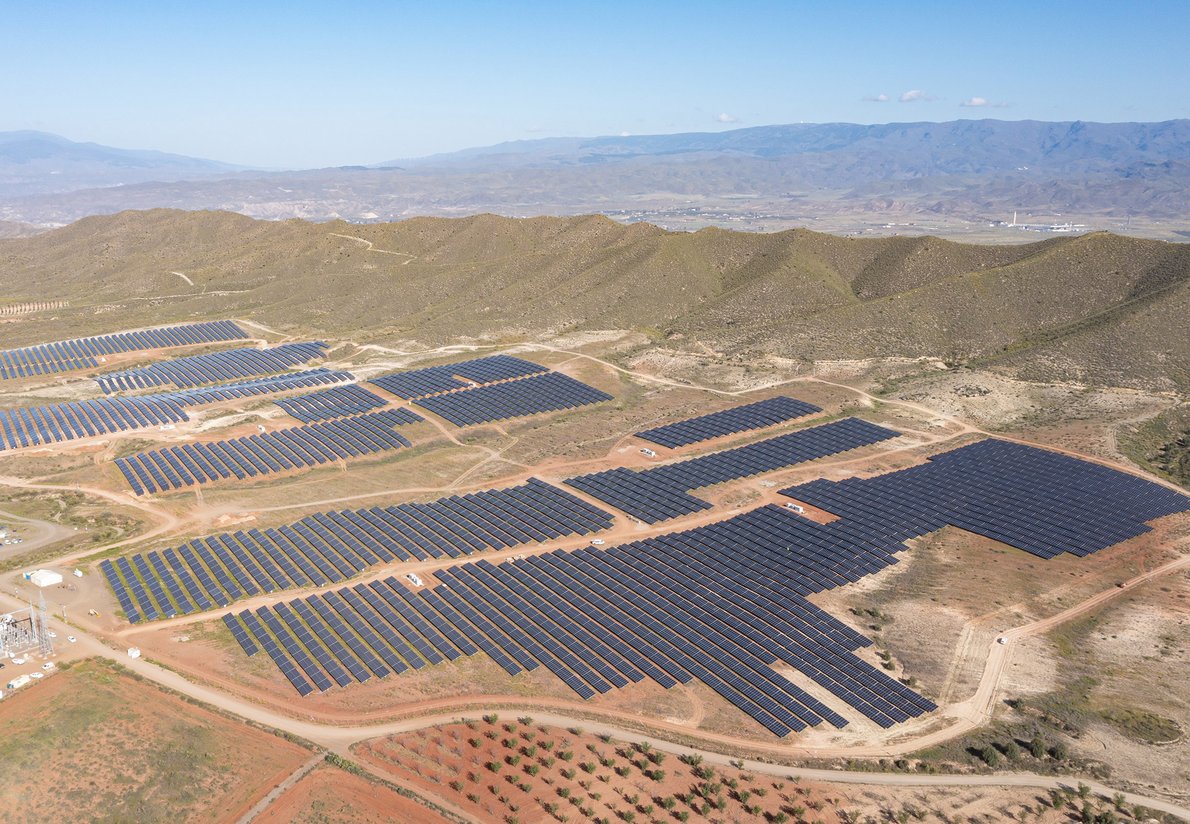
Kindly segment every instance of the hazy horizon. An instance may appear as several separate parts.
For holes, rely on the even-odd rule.
[[[111,146],[157,150],[261,168],[306,168],[373,163],[537,137],[694,132],[797,122],[875,123],[995,118],[1009,120],[1162,121],[1190,116],[1185,94],[1190,68],[1182,53],[1190,7],[1165,1],[1137,8],[1096,2],[1062,7],[999,3],[993,13],[943,12],[920,2],[885,8],[806,8],[759,2],[720,6],[663,2],[644,7],[612,2],[597,17],[564,7],[532,3],[498,7],[467,3],[447,11],[362,3],[329,14],[307,3],[240,5],[218,2],[189,9],[130,3],[107,9],[59,5],[13,8],[1,38],[0,85],[7,103],[0,130],[33,129]]]

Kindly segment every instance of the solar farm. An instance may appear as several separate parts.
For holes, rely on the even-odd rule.
[[[349,708],[401,702],[437,689],[456,672],[476,673],[457,690],[543,696],[595,712],[695,695],[752,740],[790,742],[855,733],[882,741],[942,718],[941,685],[890,668],[874,631],[838,606],[837,594],[902,565],[921,539],[958,529],[1043,563],[1085,563],[1151,533],[1157,523],[1190,510],[1187,496],[1136,474],[1044,447],[899,418],[807,381],[728,398],[691,389],[659,388],[596,360],[525,348],[464,356],[448,352],[399,361],[333,341],[251,338],[241,323],[225,320],[73,340],[0,352],[6,381],[53,381],[58,393],[34,394],[35,402],[0,410],[0,451],[13,457],[76,455],[80,484],[169,517],[169,527],[84,563],[95,575],[82,604],[98,614],[93,629],[135,642],[180,671],[204,672],[277,706]],[[181,649],[162,639],[198,629],[226,643]],[[664,407],[667,392],[682,399],[684,415]]]

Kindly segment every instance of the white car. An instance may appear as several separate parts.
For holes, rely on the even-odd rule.
[[[30,677],[34,679],[40,679],[44,677],[44,673],[35,671],[35,672],[30,673]]]
[[[57,635],[55,631],[51,630],[47,632],[48,638],[49,636],[52,640],[53,639],[57,638]]]
[[[605,544],[605,539],[596,538],[591,540],[591,544],[597,546],[601,546]]]
[[[22,665],[28,662],[26,658],[21,657],[19,658],[13,658],[11,662],[15,665]]]
[[[68,642],[73,643],[77,642],[77,638],[72,635],[67,637]]]
[[[51,670],[55,668],[55,664],[52,662],[47,662],[42,665],[42,669],[47,671]]]

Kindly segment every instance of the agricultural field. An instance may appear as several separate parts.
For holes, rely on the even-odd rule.
[[[312,754],[303,746],[185,700],[104,661],[86,660],[0,702],[0,745],[5,769],[3,804],[7,816],[17,819],[165,822],[235,821]]]

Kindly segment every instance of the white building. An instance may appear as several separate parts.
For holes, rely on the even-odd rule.
[[[57,585],[63,583],[63,577],[60,573],[49,570],[39,569],[29,575],[28,580],[35,585],[42,588]]]

